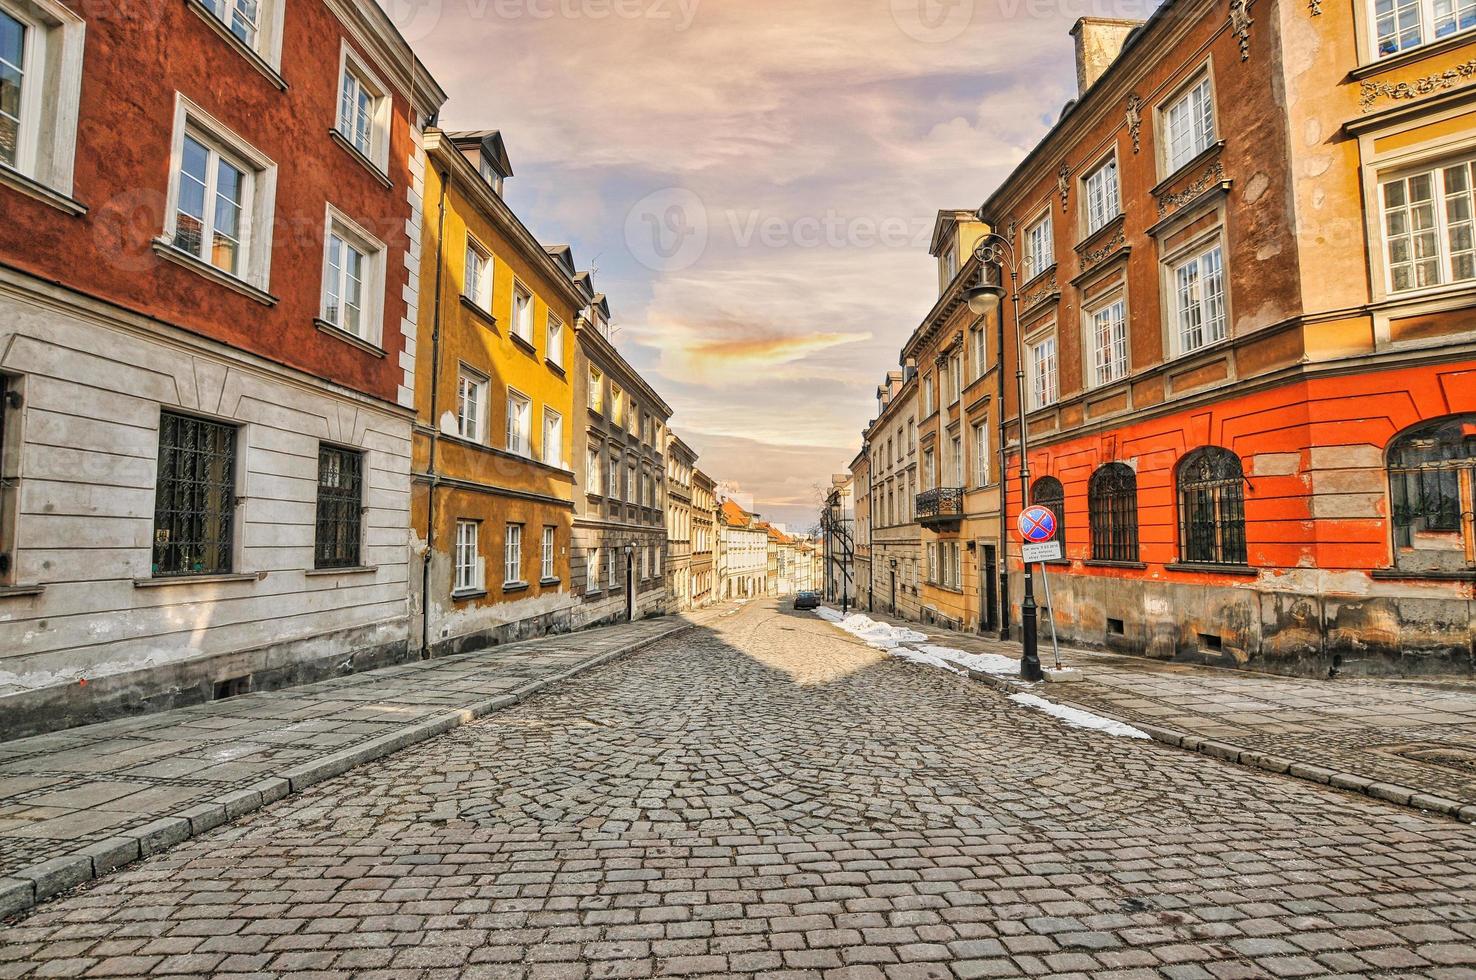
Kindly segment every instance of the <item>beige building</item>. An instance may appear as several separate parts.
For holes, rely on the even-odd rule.
[[[700,470],[694,468],[691,481],[692,521],[691,583],[689,604],[691,608],[700,608],[713,602],[717,596],[715,582],[716,574],[715,553],[717,537],[716,530],[716,484],[712,478]]]
[[[865,442],[870,448],[871,584],[873,610],[915,620],[920,617],[922,576],[919,526],[915,522],[915,504],[919,488],[916,398],[919,386],[916,370],[909,368],[904,372],[891,372],[877,391],[879,415],[865,433]]]
[[[692,608],[693,502],[693,479],[697,454],[675,434],[669,434],[666,443],[666,467],[667,583],[676,610],[685,611]]]

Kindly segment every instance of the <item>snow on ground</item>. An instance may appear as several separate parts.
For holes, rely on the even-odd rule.
[[[1021,693],[1010,696],[1011,701],[1042,711],[1074,727],[1100,731],[1115,736],[1147,740],[1150,736],[1139,730],[1121,722],[1106,718],[1078,709],[1054,703],[1034,695]]]
[[[819,616],[861,640],[868,645],[881,650],[893,650],[906,643],[918,643],[928,640],[927,636],[916,631],[876,621],[858,613],[846,616],[831,608],[822,606],[816,611]]]

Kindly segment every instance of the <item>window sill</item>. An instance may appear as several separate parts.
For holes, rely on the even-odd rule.
[[[1213,143],[1194,157],[1184,163],[1170,173],[1151,190],[1150,194],[1155,198],[1163,196],[1171,186],[1219,153],[1226,146],[1226,141],[1222,139]]]
[[[32,597],[42,595],[47,587],[40,585],[22,586],[6,586],[0,587],[0,599],[19,597]]]
[[[513,332],[509,338],[527,354],[536,358],[537,356],[536,348],[532,342],[525,338],[520,334]]]
[[[88,207],[67,195],[44,184],[4,164],[0,164],[0,183],[36,200],[49,205],[74,217],[84,215],[89,211]]]
[[[1165,563],[1164,570],[1180,572],[1195,572],[1247,577],[1259,577],[1259,570],[1247,565],[1237,565],[1183,562]]]
[[[226,24],[199,0],[185,0],[186,6],[198,15],[213,31],[230,45],[270,82],[281,91],[285,92],[288,88],[288,84],[274,67],[257,52],[230,31]]]
[[[330,139],[358,162],[386,189],[391,189],[394,185],[382,167],[357,148],[338,130],[334,128],[329,131]]]
[[[479,305],[472,299],[463,294],[459,297],[461,305],[494,330],[498,324],[494,315]]]
[[[1423,571],[1392,568],[1381,568],[1370,571],[1370,577],[1377,580],[1416,580],[1476,582],[1476,569],[1466,570],[1429,570]]]
[[[1395,70],[1453,50],[1461,49],[1473,41],[1472,31],[1467,29],[1430,43],[1359,65],[1348,73],[1348,78],[1356,81],[1375,75]]]
[[[379,358],[386,358],[386,351],[381,347],[372,343],[321,318],[315,318],[313,322],[317,329],[327,335],[356,347]]]
[[[136,588],[160,588],[178,586],[246,582],[253,582],[264,578],[264,574],[250,573],[231,573],[227,574],[185,575],[135,579],[133,583]]]
[[[1102,225],[1088,231],[1081,241],[1074,246],[1074,251],[1080,256],[1091,250],[1093,246],[1105,241],[1112,230],[1121,228],[1125,225],[1126,213],[1120,210],[1118,213],[1104,221]]]
[[[502,584],[501,591],[505,594],[524,592],[530,589],[529,583],[523,582],[510,582]]]
[[[305,572],[306,577],[326,577],[342,575],[364,575],[376,573],[379,566],[351,566],[338,568],[318,568],[310,569]]]
[[[1137,570],[1147,570],[1147,564],[1139,561],[1123,561],[1099,559],[1088,559],[1083,561],[1084,566],[1091,567],[1126,569]]]
[[[278,302],[278,298],[245,280],[219,269],[200,259],[175,247],[165,238],[161,236],[152,242],[153,251],[162,258],[175,263],[219,284],[235,291],[265,306],[274,307]]]
[[[487,597],[488,593],[485,589],[474,589],[474,590],[452,591],[451,598],[453,602],[463,602]]]
[[[547,367],[561,378],[567,378],[566,372],[564,366],[552,360],[545,358],[545,363]]]
[[[540,580],[539,584],[543,587],[553,586],[562,584],[562,580],[555,577],[553,578],[544,578]]]

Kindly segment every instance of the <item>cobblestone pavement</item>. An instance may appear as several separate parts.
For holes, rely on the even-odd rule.
[[[187,813],[239,792],[331,754],[348,752],[427,720],[492,699],[677,626],[675,619],[656,619],[589,632],[536,639],[470,654],[368,671],[322,682],[0,743],[0,881],[20,869],[128,835],[171,815]]]
[[[1051,686],[1051,698],[1129,722],[1152,724],[1386,783],[1476,805],[1476,687],[1392,680],[1297,678],[1075,650],[1062,650],[1063,663],[1084,670],[1086,683]],[[929,634],[934,642],[974,652],[997,653],[1019,658],[1020,645],[955,633],[867,612],[872,619],[902,624]],[[1047,643],[1041,656],[1049,665],[1051,654]]]
[[[671,976],[961,978],[1026,975],[1151,977],[1476,976],[1476,828],[1149,743],[1071,728],[966,679],[892,660],[855,643],[815,617],[780,610],[758,603],[441,737],[341,776],[49,904],[0,933],[0,977],[171,975],[570,978]]]

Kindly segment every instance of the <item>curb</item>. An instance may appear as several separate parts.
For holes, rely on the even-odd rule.
[[[1107,717],[1140,730],[1155,742],[1239,765],[1356,793],[1418,811],[1435,813],[1476,825],[1476,805],[1433,795],[1413,788],[1382,782],[1354,773],[1335,770],[1162,727],[1106,714],[1097,707],[1077,704],[1066,698],[1056,698],[1060,703]],[[1013,679],[971,670],[967,674],[974,680],[999,690],[1011,693],[1035,693],[1036,687]]]
[[[520,702],[545,689],[696,627],[696,623],[684,622],[658,634],[612,650],[549,677],[531,681],[507,693],[413,724],[402,730],[376,738],[349,749],[290,767],[248,786],[118,835],[0,877],[0,922],[61,893],[185,841],[347,771],[447,733],[459,727]]]

